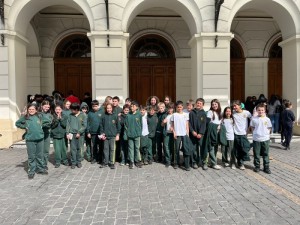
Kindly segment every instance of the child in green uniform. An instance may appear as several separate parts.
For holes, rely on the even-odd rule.
[[[68,162],[66,152],[65,140],[66,128],[67,121],[68,117],[67,116],[62,114],[62,106],[58,105],[56,105],[54,109],[55,111],[51,127],[51,136],[53,139],[53,143],[55,155],[55,168],[58,168],[62,162],[65,166],[68,166]]]
[[[92,107],[92,111],[91,109],[88,114],[87,131],[87,137],[91,139],[92,148],[91,153],[91,164],[93,164],[97,162],[102,162],[102,150],[100,153],[101,146],[100,148],[101,143],[98,137],[100,133],[100,125],[101,117],[103,113],[100,109],[100,105],[98,100],[93,100],[91,103]]]
[[[86,146],[86,158],[89,163],[91,160],[91,139],[88,137],[87,128],[86,131],[84,135],[84,142],[81,147],[82,161],[84,158],[84,144],[85,142]],[[87,119],[88,111],[89,113],[89,108],[86,102],[82,102],[80,108],[81,112],[82,112],[86,115],[86,119]]]
[[[75,169],[76,164],[78,168],[82,168],[81,160],[82,162],[81,147],[84,140],[84,136],[86,128],[87,124],[86,126],[87,121],[86,116],[84,113],[80,112],[80,105],[77,103],[72,103],[70,107],[70,108],[72,112],[69,116],[67,121],[66,132],[67,139],[70,140],[71,156],[71,169]]]
[[[129,168],[133,170],[133,163],[135,163],[137,167],[142,168],[140,152],[139,150],[140,148],[140,139],[142,132],[142,118],[141,114],[138,110],[138,103],[134,101],[132,101],[131,106],[131,111],[127,116],[125,120],[125,125],[124,123],[125,129],[124,138],[129,140],[128,141],[128,145],[129,163]]]
[[[157,117],[158,119],[156,131],[156,146],[153,147],[153,153],[154,157],[156,152],[156,158],[157,162],[163,162],[163,156],[162,152],[163,148],[163,139],[164,141],[163,128],[162,123],[163,117],[166,113],[165,109],[165,105],[163,102],[159,102],[158,104],[158,108]]]
[[[41,103],[41,114],[43,118],[43,121],[47,121],[48,126],[44,126],[43,128],[44,136],[44,145],[43,149],[44,161],[43,159],[45,169],[48,170],[48,166],[47,166],[49,158],[50,140],[50,130],[53,118],[52,114],[50,112],[50,102],[45,100]]]
[[[148,159],[144,162],[147,164],[152,164],[153,158],[153,146],[156,147],[156,131],[158,122],[158,118],[155,112],[155,106],[149,106],[148,111],[147,117],[148,131],[149,131],[148,138],[149,138]]]
[[[47,175],[49,173],[45,170],[43,162],[44,158],[43,153],[43,147],[44,143],[43,139],[44,137],[44,133],[42,127],[45,126],[49,126],[48,121],[43,121],[41,116],[37,113],[37,106],[34,104],[29,104],[27,107],[27,111],[26,115],[22,116],[17,122],[16,120],[16,127],[27,130],[24,135],[26,142],[28,157],[28,178],[30,179],[34,178],[35,173],[43,174]]]
[[[253,117],[250,123],[250,129],[252,130],[253,136],[253,142],[254,164],[254,172],[259,172],[260,170],[260,158],[262,155],[263,161],[264,172],[271,175],[271,172],[269,166],[269,152],[270,134],[272,130],[272,125],[271,120],[267,117],[266,116],[266,109],[264,104],[259,104],[256,108],[258,115],[257,117]]]
[[[106,167],[109,165],[111,169],[115,169],[115,151],[116,141],[119,141],[119,137],[121,128],[119,122],[118,115],[114,113],[113,112],[113,105],[109,102],[106,106],[106,111],[104,115],[102,116],[100,124],[100,134],[101,138],[104,142],[104,147],[103,151],[104,153],[104,157],[103,162],[100,168]]]
[[[128,165],[128,140],[125,140],[124,137],[125,125],[124,127],[125,120],[130,110],[130,106],[127,104],[126,103],[123,107],[123,111],[119,117],[119,122],[121,126],[120,139],[120,148],[121,154],[120,152],[120,157],[121,163],[120,161],[120,166],[127,165]]]
[[[149,157],[151,160],[150,156],[149,151],[150,153],[150,140],[148,136],[149,134],[147,118],[147,111],[145,106],[140,106],[140,110],[142,117],[142,133],[140,141],[140,151],[142,156],[142,160],[145,165],[149,164],[148,163]],[[151,150],[152,152],[152,149]]]

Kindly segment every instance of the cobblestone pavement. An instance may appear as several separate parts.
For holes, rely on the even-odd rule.
[[[107,168],[100,169],[98,164],[91,164],[84,160],[82,168],[72,170],[65,166],[55,169],[53,164],[49,164],[49,175],[36,175],[33,180],[28,180],[26,171],[27,163],[26,147],[21,145],[8,150],[0,150],[0,224],[103,224],[107,225],[112,224],[209,224],[213,225],[222,224],[254,224],[273,225],[300,224],[300,139],[294,138],[291,150],[286,151],[277,143],[271,144],[271,155],[273,159],[270,165],[272,174],[268,175],[261,171],[258,175],[252,171],[252,162],[247,162],[245,171],[223,168],[219,171],[211,169],[204,171],[200,169],[194,169],[188,172],[180,169],[166,168],[161,164],[154,164],[131,170],[124,166],[119,166],[114,170]],[[53,163],[53,149],[51,148],[51,162]]]

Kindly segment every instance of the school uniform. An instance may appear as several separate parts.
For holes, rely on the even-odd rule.
[[[155,152],[153,152],[153,156],[154,155],[156,154],[156,158],[158,162],[162,162],[163,157],[162,153],[163,147],[163,138],[164,140],[163,132],[163,128],[162,123],[163,119],[162,119],[166,112],[160,113],[162,112],[157,112],[156,114],[158,119],[156,131],[156,148],[153,148]]]
[[[173,164],[174,160],[174,137],[173,132],[171,129],[171,118],[172,114],[165,114],[162,120],[167,119],[167,123],[165,124],[163,133],[164,135],[164,148],[165,162],[166,166],[167,166],[171,165],[171,161]]]
[[[121,143],[122,142],[118,141],[116,143],[116,157],[115,161],[121,161]],[[119,106],[117,106],[113,108],[113,113],[119,116],[122,113],[123,109]]]
[[[140,112],[136,111],[134,114],[131,112],[126,116],[124,127],[125,125],[125,131],[124,135],[128,140],[128,149],[129,161],[131,164],[135,162],[136,163],[140,162],[141,160],[139,149],[140,149],[140,139],[142,132],[142,117]]]
[[[71,110],[69,109],[65,109],[62,111],[62,115],[66,115],[64,116],[69,117],[70,113],[71,115]],[[68,152],[68,147],[69,141],[65,136],[65,143],[66,149]]]
[[[84,135],[84,142],[82,144],[81,148],[82,160],[84,159],[84,144],[85,142],[86,148],[86,153],[87,161],[90,161],[91,159],[91,139],[87,137],[87,128]],[[86,114],[85,112],[86,118],[87,120],[87,116],[89,111],[89,107],[87,103],[86,102],[82,102],[80,107],[80,111],[84,112],[82,110],[82,108],[86,108],[87,110]]]
[[[48,125],[43,127],[44,137],[44,144],[43,149],[44,161],[43,159],[44,164],[44,168],[47,169],[48,169],[48,166],[47,166],[49,158],[50,140],[50,134],[51,126],[53,118],[52,114],[50,113],[46,113],[42,112],[41,114],[45,122],[46,120]]]
[[[148,135],[149,140],[148,159],[147,159],[151,164],[153,159],[153,153],[154,155],[155,151],[153,151],[153,147],[155,150],[156,146],[156,133],[158,122],[158,118],[156,114],[153,115],[147,114],[147,121],[149,134]]]
[[[83,144],[84,140],[84,136],[86,129],[87,125],[87,121],[86,116],[84,113],[80,112],[77,116],[73,114],[70,114],[67,121],[66,132],[67,135],[70,134],[72,135],[72,139],[70,140],[71,156],[71,162],[72,166],[76,166],[74,165],[80,166],[82,160],[81,147]],[[78,138],[76,138],[76,134],[78,134],[81,136]]]
[[[283,128],[284,132],[285,142],[285,146],[288,150],[290,147],[290,143],[292,138],[293,132],[293,127],[295,119],[295,118],[294,114],[292,110],[288,108],[287,108],[283,111],[282,116]]]
[[[99,110],[98,111],[94,111],[93,109],[88,113],[87,118],[87,133],[91,134],[91,163],[100,162],[102,163],[103,158],[103,154],[102,141],[99,140],[98,136],[100,133],[100,125],[101,117],[103,114],[103,112]]]
[[[234,140],[234,153],[237,159],[237,163],[239,167],[244,165],[244,161],[250,161],[249,152],[250,148],[250,144],[246,136],[248,127],[248,118],[252,118],[250,117],[252,116],[250,112],[246,110],[241,111],[243,112],[237,113],[239,112],[235,112],[233,113],[234,123],[234,135],[235,133]]]
[[[145,163],[151,160],[150,155],[149,153],[152,152],[152,149],[150,150],[150,142],[148,135],[149,135],[149,132],[147,119],[147,115],[146,113],[143,117],[142,115],[142,133],[140,143],[141,153],[142,161],[143,161],[145,165]],[[152,148],[152,144],[151,146]]]
[[[26,142],[28,158],[28,176],[32,176],[33,177],[35,173],[45,173],[44,162],[43,147],[44,143],[43,139],[44,137],[44,133],[42,127],[45,126],[49,126],[48,121],[43,122],[45,121],[42,120],[42,116],[38,114],[34,114],[36,115],[31,115],[27,118],[23,115],[15,124],[18,128],[25,129],[26,129],[26,133],[24,135]]]
[[[272,125],[271,121],[268,117],[264,116],[256,116],[258,117],[253,117],[250,123],[250,127],[252,127],[253,131],[253,144],[254,162],[254,166],[259,169],[260,167],[260,156],[262,156],[263,160],[263,162],[264,170],[269,169],[269,153],[270,133],[271,128],[272,130]]]
[[[184,158],[184,164],[186,169],[188,170],[190,169],[189,158],[191,154],[192,151],[190,150],[189,139],[186,128],[186,125],[189,119],[189,118],[188,114],[184,113],[174,113],[171,117],[170,119],[173,124],[174,132],[176,134],[175,145],[176,147],[174,155],[174,168],[178,167],[180,163],[180,153],[179,155],[181,144]]]
[[[121,127],[119,123],[118,115],[113,113],[112,114],[104,113],[101,119],[100,126],[100,135],[104,134],[106,138],[104,141],[104,147],[103,151],[104,155],[103,161],[103,165],[114,165],[115,161],[115,148],[116,136],[120,134]]]
[[[64,115],[63,114],[61,118],[57,118],[56,114],[55,116],[54,114],[53,121],[51,127],[51,136],[53,140],[53,144],[55,153],[55,166],[58,167],[59,167],[62,162],[64,165],[68,165],[67,155],[65,143],[66,130],[66,126],[68,117]]]
[[[226,135],[227,145],[221,147],[222,153],[222,162],[225,163],[232,164],[230,165],[236,164],[236,157],[233,150],[234,146],[234,123],[232,118],[224,118],[222,121],[222,126],[223,124],[226,130]]]
[[[189,135],[191,142],[192,151],[193,151],[191,159],[192,165],[197,165],[201,166],[202,164],[203,149],[202,146],[203,137],[205,133],[206,129],[206,121],[207,119],[205,111],[201,109],[202,110],[195,108],[189,113]],[[195,132],[202,135],[202,138],[198,139],[197,137],[194,137],[193,132]]]
[[[128,163],[128,140],[126,140],[124,139],[125,125],[124,127],[126,116],[128,116],[122,113],[119,117],[119,122],[121,127],[120,136],[120,161],[121,165],[124,165]]]

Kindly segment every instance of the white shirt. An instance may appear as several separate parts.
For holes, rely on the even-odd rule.
[[[250,126],[254,128],[253,131],[253,140],[256,141],[261,142],[266,141],[270,139],[270,129],[273,127],[269,118],[265,116],[261,116],[263,117],[256,117],[252,118],[251,123],[250,121]]]
[[[244,110],[240,113],[235,112],[233,113],[234,121],[234,133],[237,135],[245,135],[247,134],[248,124],[248,118],[251,118],[251,113],[249,111],[245,110]]]
[[[171,120],[170,120],[173,114],[168,114],[166,118],[167,122],[165,126],[166,126],[166,129],[167,133],[172,133],[171,129],[170,131],[171,125]]]
[[[144,116],[142,116],[142,136],[145,136],[149,134],[148,126],[147,119],[147,114],[146,112]]]
[[[224,118],[223,121],[223,125],[225,126],[226,130],[226,139],[232,141],[234,140],[234,126],[233,119],[231,118]]]
[[[210,109],[207,113],[207,118],[209,118],[211,119],[210,123],[211,122],[215,124],[218,124],[218,126],[221,122],[219,117],[217,113],[211,110]],[[213,117],[214,114],[214,120],[212,119]]]
[[[187,135],[187,122],[189,119],[189,115],[186,113],[175,113],[171,116],[170,120],[174,123],[174,128],[176,136],[183,136]]]

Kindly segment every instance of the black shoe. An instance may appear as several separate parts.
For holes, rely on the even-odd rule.
[[[178,165],[174,165],[173,167],[174,169],[178,169]]]
[[[189,167],[185,167],[186,172],[187,171],[190,171],[192,169]]]
[[[82,166],[81,162],[80,164],[79,162],[77,165],[78,168],[81,168]]]
[[[69,166],[69,162],[64,162],[63,165],[68,166]]]
[[[46,170],[42,170],[44,171],[38,171],[37,174],[46,175],[48,175],[48,171]]]
[[[29,174],[28,177],[28,179],[33,179],[35,174]]]
[[[129,169],[133,169],[133,163],[131,161],[129,164]]]
[[[48,166],[44,166],[46,167],[43,169],[48,170]]]
[[[198,167],[196,163],[194,163],[192,167],[194,168],[192,169],[198,169]]]
[[[110,169],[115,169],[115,164],[111,164],[110,167]]]
[[[153,162],[153,160],[149,160],[148,164],[149,163],[150,166]]]
[[[136,162],[135,164],[137,168],[142,168],[142,163],[140,162]]]
[[[91,162],[91,164],[95,164],[96,162],[96,160],[94,158]]]
[[[258,167],[256,167],[252,170],[257,173],[260,172],[260,168]]]
[[[71,169],[75,169],[75,165],[71,165]]]
[[[100,168],[104,168],[109,166],[106,164],[102,164],[101,163]]]
[[[87,159],[88,162],[91,162],[91,159]]]
[[[268,174],[271,174],[271,172],[269,168],[264,168],[264,170],[263,171]]]
[[[55,168],[59,168],[60,166],[60,164],[55,164]]]
[[[144,161],[144,165],[148,165],[149,164],[148,161]]]

